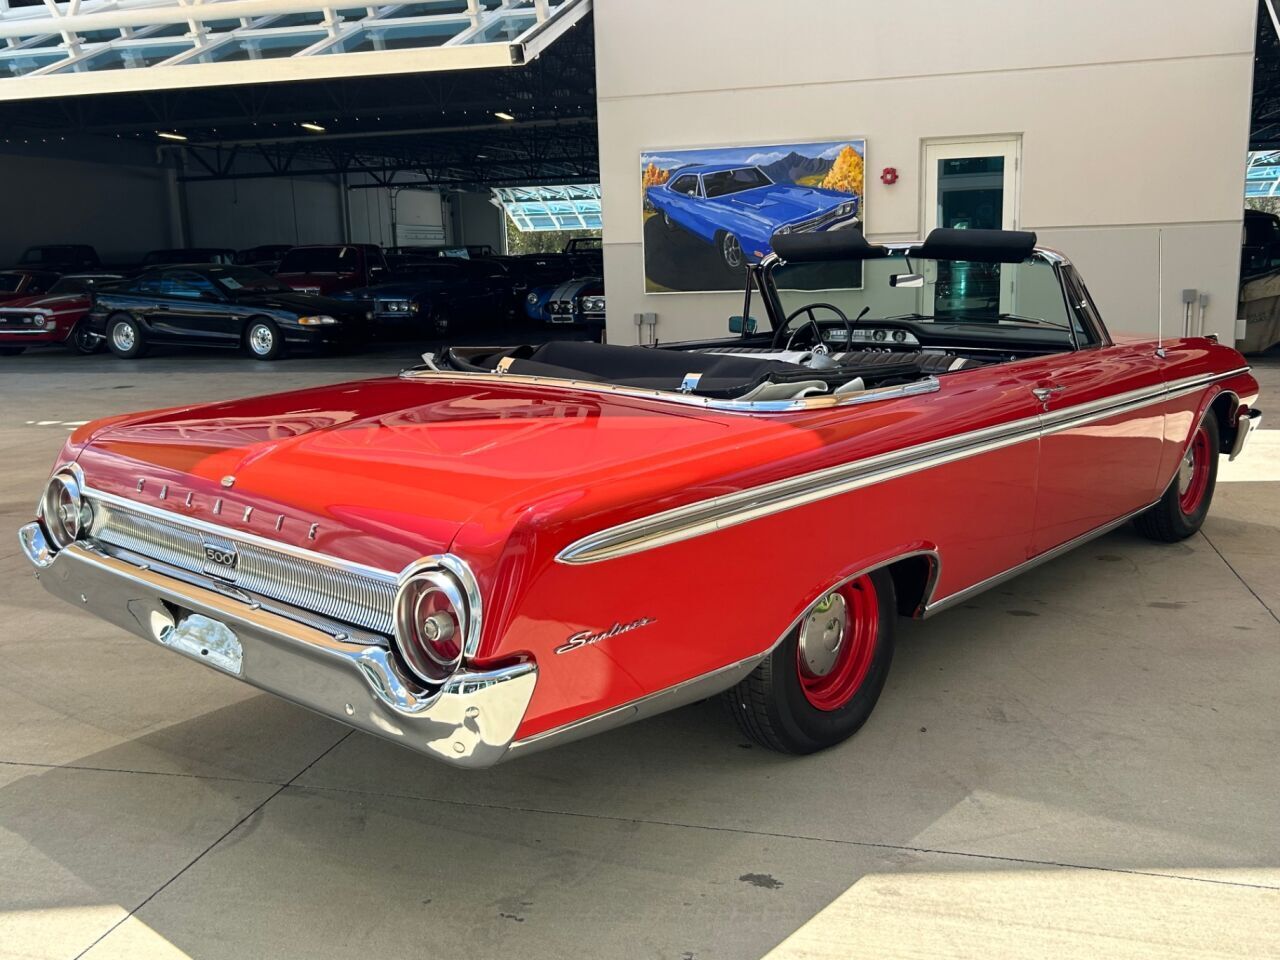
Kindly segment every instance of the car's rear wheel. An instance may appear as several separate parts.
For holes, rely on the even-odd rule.
[[[19,355],[25,351],[26,347],[22,346],[0,346],[0,356],[15,356]]]
[[[1194,433],[1172,480],[1160,501],[1135,519],[1135,525],[1142,534],[1152,540],[1174,542],[1190,537],[1200,529],[1208,513],[1215,488],[1218,467],[1219,429],[1216,417],[1211,413],[1204,417]]]
[[[66,342],[71,349],[78,353],[87,355],[99,352],[105,348],[105,344],[102,338],[92,333],[89,329],[87,324],[82,320],[76,324]]]
[[[747,678],[725,694],[726,703],[744,734],[761,745],[784,753],[807,754],[838,744],[854,734],[868,718],[885,683],[893,653],[893,621],[896,611],[892,577],[884,570],[857,577],[824,595],[803,616],[797,626]]]
[[[251,322],[245,332],[245,345],[250,355],[256,359],[266,361],[274,360],[282,355],[284,348],[283,339],[276,324],[266,319],[259,319]]]
[[[109,320],[107,330],[107,344],[112,353],[118,357],[128,359],[140,357],[146,353],[148,346],[140,324],[133,317],[126,315],[117,315]]]

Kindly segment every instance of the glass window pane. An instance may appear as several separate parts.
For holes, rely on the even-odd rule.
[[[84,59],[56,71],[56,73],[87,72],[148,67],[169,59],[192,48],[190,41],[179,43],[159,43],[103,50]]]

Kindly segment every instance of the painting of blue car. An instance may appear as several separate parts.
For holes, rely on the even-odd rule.
[[[769,254],[774,233],[829,231],[859,226],[865,214],[863,200],[865,141],[859,139],[802,144],[653,151],[642,154],[642,187],[644,200],[646,291],[653,292],[731,289],[740,284],[746,267]]]

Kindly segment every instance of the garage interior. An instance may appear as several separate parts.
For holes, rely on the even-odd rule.
[[[464,772],[438,765],[142,643],[43,594],[10,533],[0,553],[0,876],[0,958],[204,958],[370,956],[668,958],[966,956],[1280,957],[1280,717],[1274,692],[1280,680],[1280,433],[1265,422],[1242,460],[1221,464],[1213,510],[1202,532],[1172,549],[1147,542],[1126,526],[927,622],[903,622],[892,674],[873,720],[847,745],[812,757],[782,757],[751,747],[711,700],[491,770]],[[0,167],[7,190],[0,262],[40,243],[93,243],[105,262],[132,262],[149,249],[323,243],[507,248],[507,228],[493,191],[516,203],[543,186],[600,206],[601,161],[595,22],[608,0],[551,5],[567,16],[523,63],[307,79],[0,100]],[[0,446],[10,465],[0,478],[0,528],[18,529],[70,430],[97,417],[394,374],[438,342],[393,342],[346,356],[290,357],[278,363],[170,348],[141,363],[47,347],[0,360]],[[1275,149],[1279,43],[1262,0],[1250,147]],[[422,2],[420,17],[474,18],[545,3]],[[1280,354],[1250,356],[1266,408],[1280,391]],[[604,206],[633,202],[605,178]],[[520,327],[499,334],[536,340],[549,334]]]

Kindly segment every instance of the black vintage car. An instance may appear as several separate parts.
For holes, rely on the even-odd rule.
[[[439,258],[403,264],[395,275],[386,282],[342,292],[336,297],[364,304],[374,317],[381,336],[426,337],[442,336],[462,331],[470,331],[507,315],[511,296],[509,282],[499,266],[491,262],[451,258]]]
[[[108,348],[120,358],[140,357],[152,344],[185,344],[244,349],[249,355],[262,360],[275,360],[291,347],[317,348],[355,345],[369,339],[369,312],[361,305],[294,291],[276,279],[248,266],[182,265],[149,270],[98,295],[87,320],[92,331],[105,337]]]

